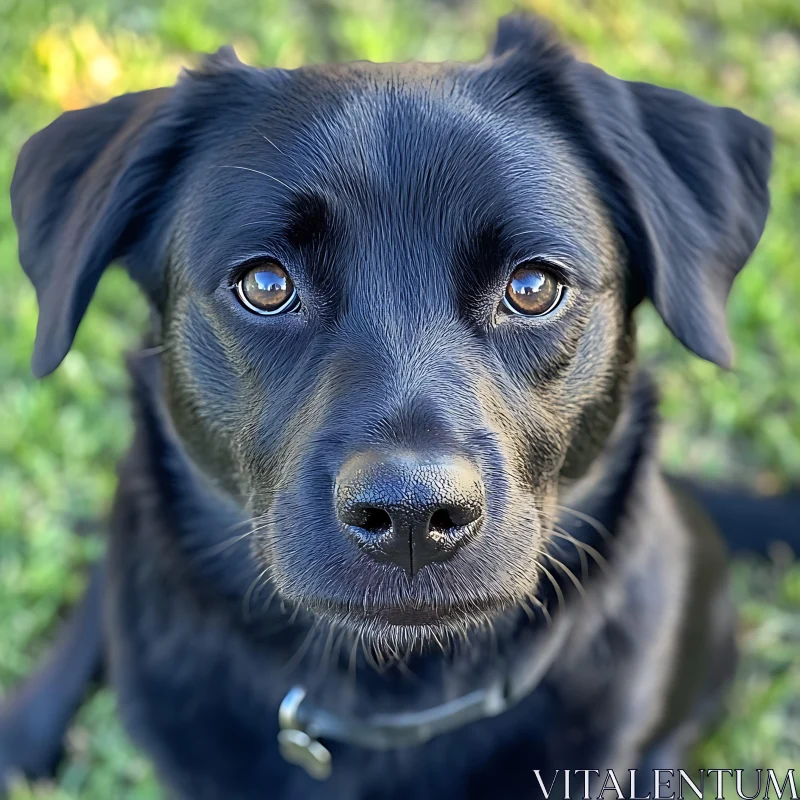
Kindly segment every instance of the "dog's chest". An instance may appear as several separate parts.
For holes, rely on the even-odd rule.
[[[568,678],[550,675],[524,701],[501,716],[476,722],[417,747],[382,752],[325,741],[332,754],[332,775],[326,782],[313,781],[302,769],[283,760],[278,751],[278,704],[291,685],[291,676],[270,671],[261,676],[248,660],[248,645],[233,633],[226,636],[199,623],[195,628],[183,613],[181,629],[169,631],[169,639],[152,637],[152,631],[132,625],[129,615],[169,615],[169,599],[157,612],[147,612],[133,597],[118,598],[112,605],[114,613],[123,615],[115,626],[118,632],[112,649],[113,675],[127,727],[143,749],[152,757],[164,782],[187,800],[261,800],[266,797],[284,800],[350,800],[424,798],[529,798],[538,796],[536,769],[548,785],[555,770],[569,767],[606,769],[609,756],[617,750],[620,710],[624,705],[620,686],[600,686],[578,703],[571,702]]]
[[[138,742],[151,754],[164,781],[187,800],[254,800],[269,797],[284,800],[367,800],[373,798],[404,800],[409,797],[462,800],[496,797],[511,800],[538,796],[536,769],[548,786],[556,771],[568,764],[602,769],[614,740],[612,709],[593,708],[591,714],[568,710],[552,686],[542,686],[517,708],[499,718],[477,722],[418,747],[376,751],[326,741],[332,756],[332,775],[321,783],[307,776],[302,769],[283,760],[277,748],[277,708],[254,704],[245,691],[239,695],[224,673],[187,688],[153,676],[146,679],[147,689],[135,696],[121,686],[127,721]],[[181,710],[191,707],[191,718],[181,719]]]

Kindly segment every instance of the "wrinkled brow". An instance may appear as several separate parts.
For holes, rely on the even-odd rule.
[[[322,194],[311,189],[296,191],[289,200],[285,223],[279,235],[301,258],[303,275],[308,284],[325,304],[338,306],[341,296],[342,287],[334,266],[341,237],[341,226],[329,201]]]
[[[466,236],[459,242],[454,254],[454,282],[457,288],[461,307],[468,307],[474,299],[476,289],[490,289],[507,280],[516,265],[533,257],[549,261],[554,266],[559,278],[571,282],[583,283],[591,288],[597,288],[598,270],[593,268],[595,256],[573,238],[560,235],[556,228],[542,220],[539,224],[497,219],[483,223],[471,236]]]

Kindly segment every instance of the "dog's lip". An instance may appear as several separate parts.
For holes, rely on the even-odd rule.
[[[316,612],[354,621],[378,621],[391,626],[408,627],[434,626],[445,623],[490,615],[505,608],[506,604],[486,598],[479,603],[467,604],[456,602],[446,604],[380,605],[354,605],[332,600],[312,600],[306,604]]]
[[[388,624],[398,626],[415,626],[432,624],[453,616],[452,609],[444,612],[431,606],[426,608],[414,607],[391,607],[369,608],[363,609],[363,616],[380,620]]]

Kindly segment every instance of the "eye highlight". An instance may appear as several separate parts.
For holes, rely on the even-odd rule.
[[[273,315],[296,310],[299,306],[299,298],[295,287],[287,272],[278,262],[265,259],[252,265],[236,284],[234,290],[239,300],[245,308],[259,315]]]
[[[509,313],[526,316],[544,316],[557,308],[561,301],[565,286],[543,263],[532,261],[520,265],[512,275],[507,285],[502,304]]]

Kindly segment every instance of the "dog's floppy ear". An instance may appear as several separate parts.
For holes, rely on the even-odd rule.
[[[713,106],[683,93],[647,84],[619,80],[594,67],[572,59],[553,37],[548,26],[530,18],[516,16],[500,21],[495,56],[516,52],[520,60],[527,60],[537,80],[530,85],[539,102],[547,102],[595,169],[627,247],[633,268],[668,327],[681,342],[701,357],[725,367],[732,363],[732,349],[725,322],[725,304],[731,285],[759,241],[769,209],[768,181],[772,147],[771,130],[734,109]]]
[[[49,374],[60,364],[69,349],[105,267],[113,261],[120,261],[149,297],[158,304],[161,287],[163,240],[169,215],[164,213],[170,201],[170,180],[185,157],[200,125],[192,116],[192,106],[207,117],[209,103],[203,96],[203,81],[242,66],[230,47],[208,57],[199,71],[188,73],[177,86],[119,96],[101,105],[65,113],[33,137],[22,148],[11,185],[12,214],[18,230],[20,263],[37,291],[39,314],[32,366],[37,378]]]
[[[730,287],[760,240],[769,210],[768,182],[771,163],[772,137],[770,129],[734,109],[713,106],[681,92],[647,84],[618,80],[587,64],[578,65],[586,107],[601,148],[609,160],[614,192],[623,212],[622,229],[632,261],[641,272],[647,293],[672,333],[697,355],[726,368],[732,363],[732,347],[726,327],[725,308]]]
[[[105,267],[112,261],[131,257],[128,267],[133,277],[144,286],[151,282],[149,272],[156,265],[147,263],[147,256],[134,258],[145,228],[149,196],[165,163],[148,135],[168,101],[171,89],[159,89],[118,97],[101,105],[65,113],[29,140],[22,148],[11,185],[12,214],[19,233],[19,259],[37,294],[39,313],[32,368],[38,378],[52,372],[64,358]]]

